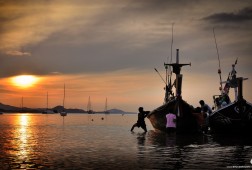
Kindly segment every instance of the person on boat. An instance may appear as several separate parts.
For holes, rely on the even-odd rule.
[[[176,130],[176,115],[171,111],[173,110],[169,110],[169,112],[170,113],[166,114],[166,129],[168,134],[174,133]]]
[[[210,105],[208,105],[203,101],[205,100],[200,100],[199,102],[201,106],[201,112],[206,112],[210,115],[212,113],[212,109],[208,106]]]
[[[221,107],[223,107],[230,103],[231,102],[229,96],[227,94],[223,93],[219,102],[220,102]]]
[[[132,126],[131,131],[133,131],[135,127],[139,127],[137,128],[141,127],[145,132],[147,132],[146,123],[145,125],[145,120],[144,120],[150,112],[151,111],[144,111],[143,107],[139,107],[138,111],[139,110],[137,123],[136,123]]]
[[[221,108],[220,97],[218,97],[214,99],[215,107],[212,109],[220,109]]]

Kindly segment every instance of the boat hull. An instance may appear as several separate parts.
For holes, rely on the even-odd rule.
[[[67,112],[60,112],[60,115],[64,117],[65,116],[67,116]]]
[[[153,127],[157,130],[161,131],[166,132],[166,116],[169,112],[169,110],[171,110],[175,113],[176,113],[177,118],[176,125],[176,133],[184,133],[182,134],[191,133],[198,133],[199,131],[199,126],[195,116],[193,114],[194,110],[193,106],[190,105],[183,100],[177,100],[175,99],[165,104],[150,112],[151,113],[147,116],[151,123]]]
[[[212,133],[232,134],[240,134],[247,133],[252,131],[252,104],[249,103],[244,100],[234,102],[220,109],[215,111],[211,116],[210,114],[209,121]]]
[[[55,112],[51,110],[46,110],[41,113],[43,114],[54,114]]]

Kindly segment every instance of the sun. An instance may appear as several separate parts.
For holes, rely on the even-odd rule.
[[[12,80],[13,84],[19,87],[23,88],[27,88],[32,86],[38,81],[38,77],[31,75],[21,75],[19,76],[13,77]]]

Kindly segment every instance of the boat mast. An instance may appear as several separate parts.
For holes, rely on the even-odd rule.
[[[221,68],[220,63],[220,59],[218,50],[217,41],[216,40],[214,28],[213,29],[213,33],[216,47],[217,54],[218,58],[219,66],[218,72],[220,80],[220,86],[219,90],[222,92],[223,89],[222,84]]]
[[[21,109],[23,112],[23,97],[22,95],[21,102]]]
[[[166,78],[165,85],[166,83],[165,90],[165,94],[164,103],[166,103],[170,100],[170,96],[173,96],[172,90],[171,77],[172,77],[171,66],[167,65],[163,65],[165,66],[166,74]],[[173,46],[173,29],[174,23],[172,23],[172,31],[171,46],[171,53],[170,62],[168,60],[168,56],[167,59],[167,63],[170,63],[171,65],[172,61],[172,57],[173,51],[172,52]],[[157,71],[156,68],[155,70]],[[162,78],[161,75],[160,77]]]
[[[164,63],[165,66],[172,66],[173,70],[173,73],[177,74],[176,75],[176,96],[177,98],[181,98],[182,80],[182,74],[180,74],[181,68],[182,67],[188,65],[192,66],[191,65],[191,63],[187,64],[180,64],[179,61],[179,49],[176,49],[176,63],[168,64]]]
[[[47,109],[45,110],[48,110],[48,91],[47,93],[47,104],[46,102],[47,106]]]
[[[171,80],[172,74],[170,65],[168,68],[166,65],[165,69],[166,67],[166,84],[171,84]],[[170,49],[171,52],[170,57],[171,55],[170,60],[169,64],[170,63],[172,63],[172,60],[173,56],[172,58],[173,50],[173,29],[174,23],[172,23],[172,31],[171,46],[171,51]],[[168,62],[168,56],[167,58],[167,64]]]
[[[106,97],[105,106],[105,112],[108,112],[108,108],[107,99]]]
[[[87,111],[91,111],[91,103],[90,96],[89,96],[87,108]]]
[[[65,101],[65,83],[64,86],[64,90],[63,103],[63,107],[64,109]]]

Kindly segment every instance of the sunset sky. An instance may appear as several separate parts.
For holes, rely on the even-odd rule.
[[[173,61],[175,61],[175,50],[180,48],[180,62],[193,64],[182,68],[183,79],[182,92],[183,99],[195,107],[199,105],[198,101],[204,99],[209,105],[213,105],[212,96],[219,93],[218,58],[213,33],[214,26],[219,51],[223,80],[226,80],[229,71],[238,57],[238,63],[236,67],[239,76],[250,78],[244,82],[244,97],[247,101],[252,102],[252,95],[251,91],[252,81],[252,0],[228,0],[224,1],[214,0],[179,0],[175,1],[165,0],[74,0],[70,1],[66,0],[0,0],[0,103],[19,106],[23,97],[25,107],[46,107],[46,93],[49,93],[49,108],[62,104],[64,83],[66,87],[66,108],[77,108],[86,109],[89,95],[90,96],[93,110],[104,110],[106,97],[108,98],[108,109],[116,108],[136,112],[138,107],[142,106],[147,110],[151,110],[163,104],[164,90],[164,84],[153,68],[157,68],[164,78],[165,74],[164,63],[170,60],[171,52],[172,23],[174,23]],[[37,77],[36,81],[25,87],[13,81],[14,76],[31,75]],[[233,99],[233,92],[230,97]]]

